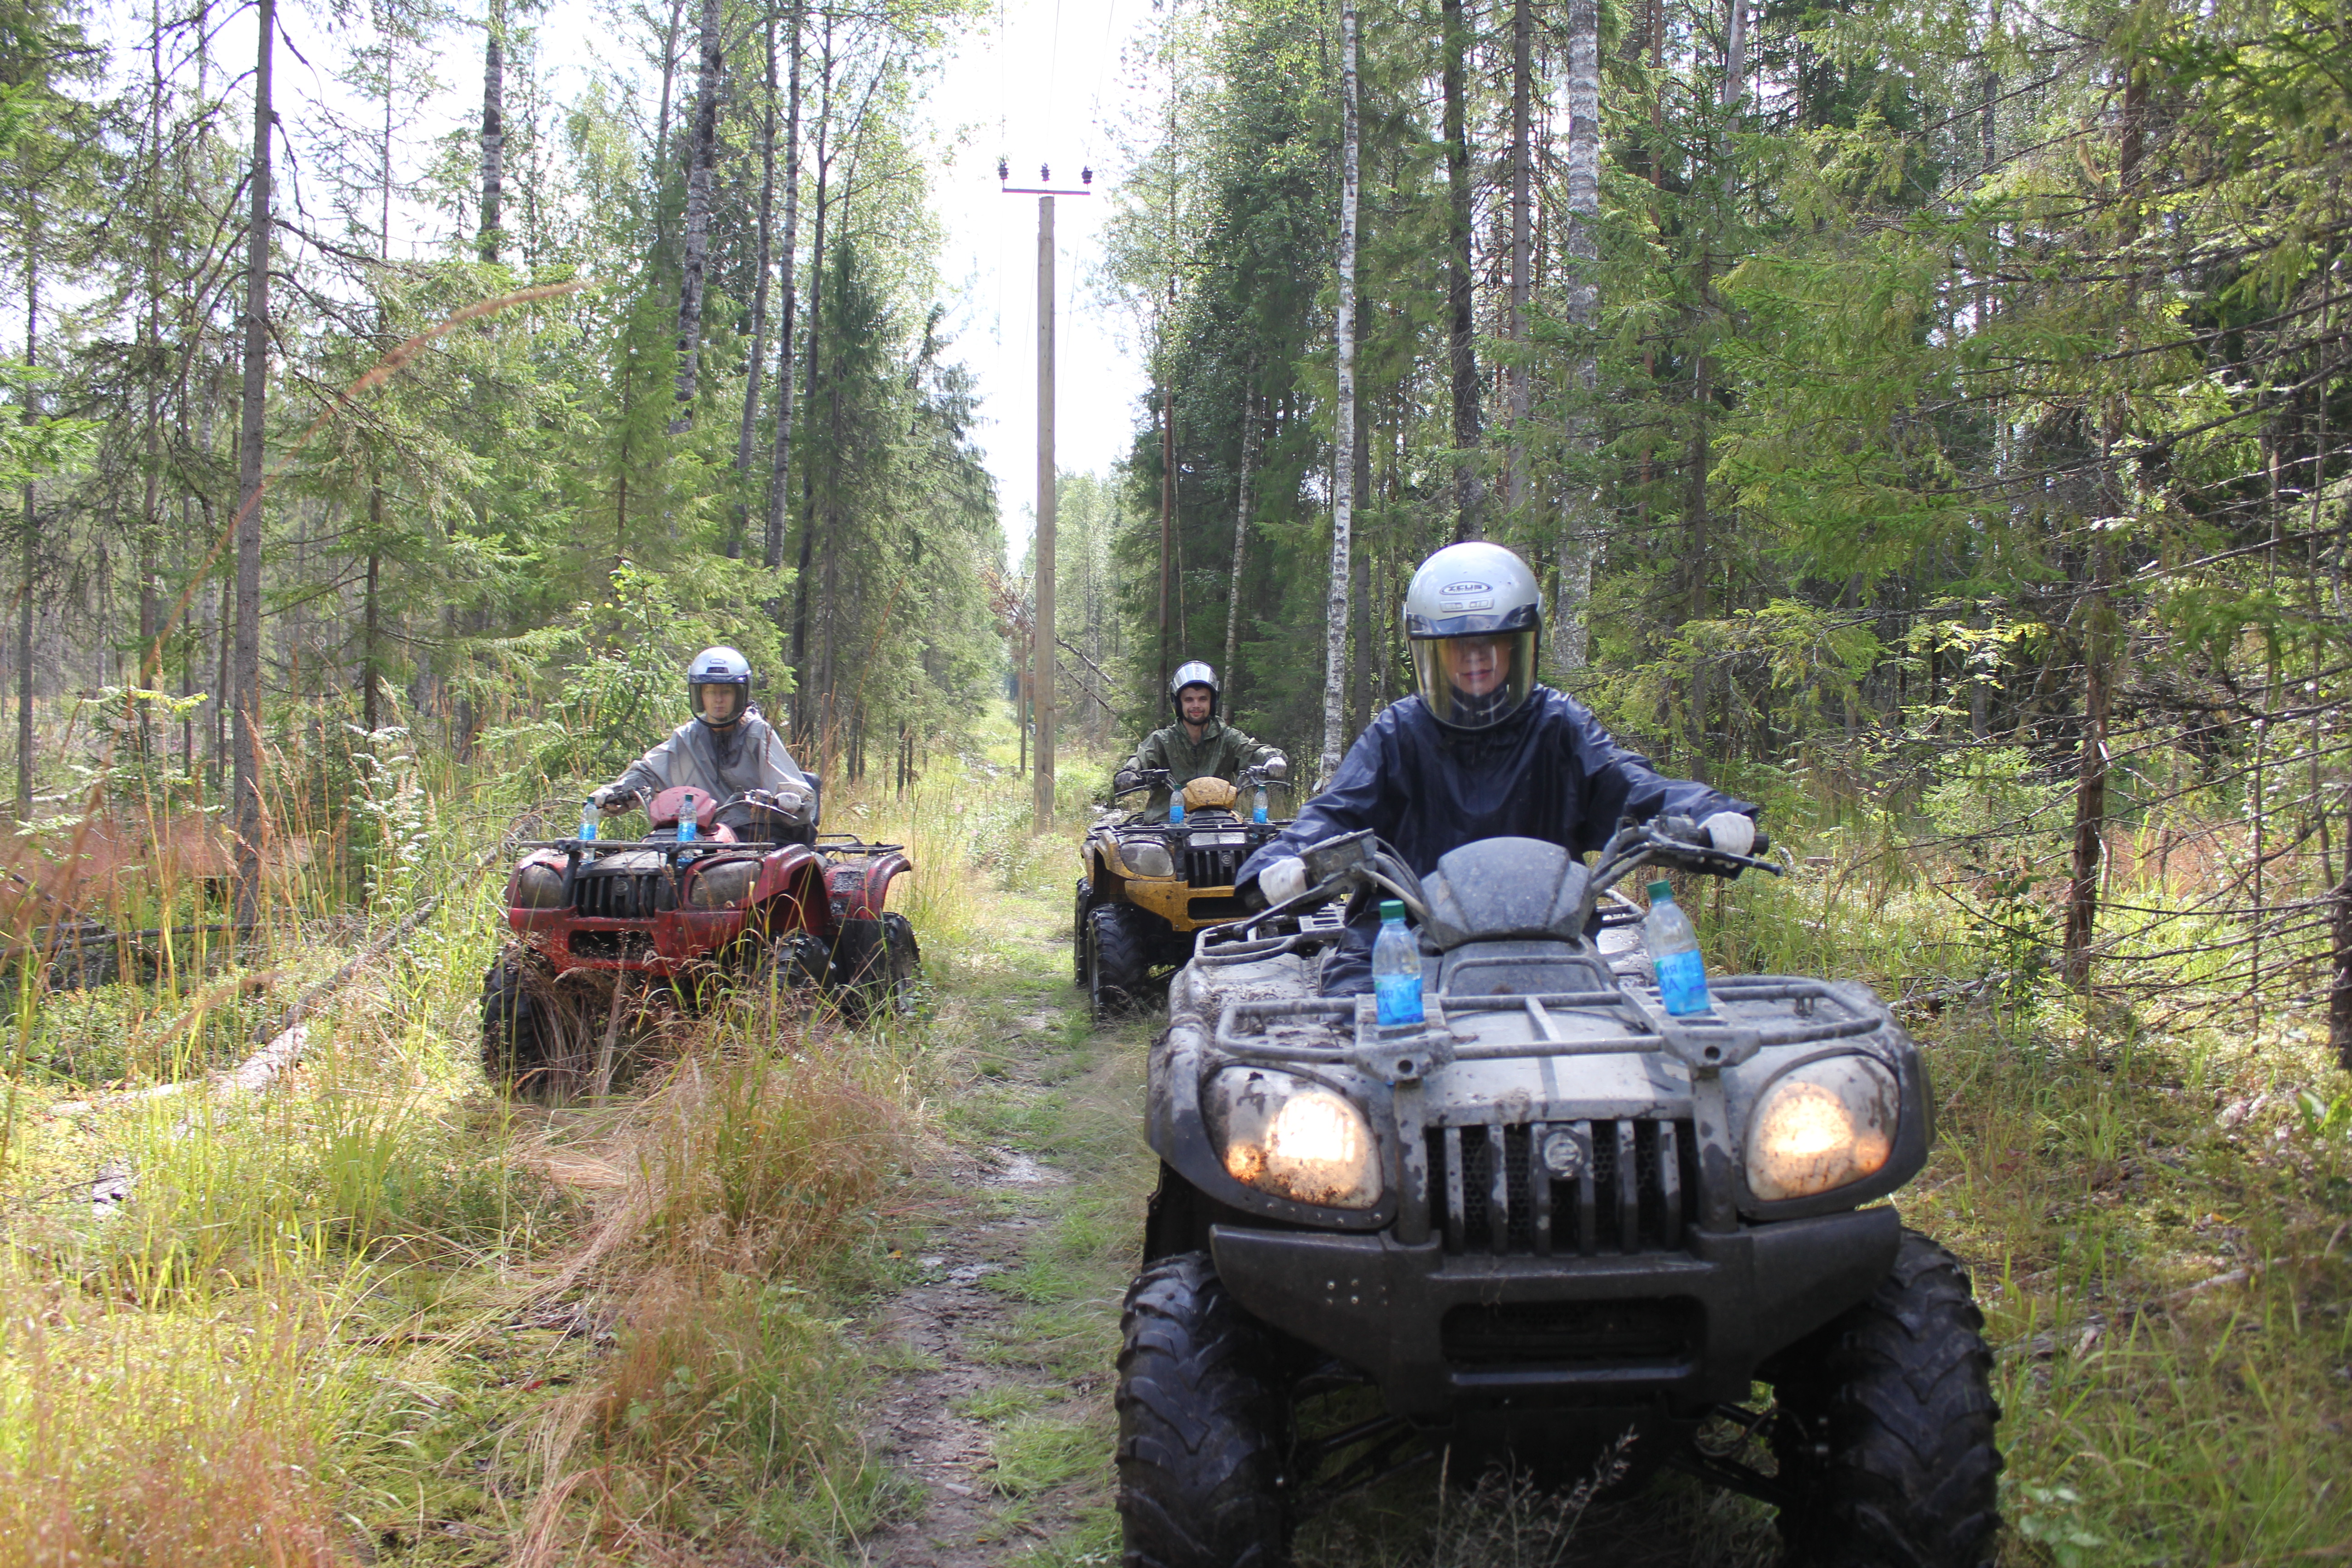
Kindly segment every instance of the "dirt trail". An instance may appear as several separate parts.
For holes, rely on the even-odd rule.
[[[1047,1530],[1033,1520],[1001,1522],[992,1472],[994,1432],[990,1423],[972,1414],[976,1402],[1005,1383],[1005,1371],[979,1359],[979,1349],[1004,1342],[1012,1326],[1009,1300],[987,1283],[1017,1268],[1045,1221],[1027,1215],[980,1221],[966,1231],[942,1233],[918,1260],[926,1279],[904,1292],[883,1313],[882,1332],[914,1366],[895,1377],[882,1411],[882,1432],[900,1475],[923,1489],[920,1511],[868,1544],[872,1561],[902,1568],[963,1568],[996,1561],[1012,1532],[1045,1540]],[[1024,1153],[999,1151],[1009,1155],[996,1171],[974,1172],[983,1190],[1059,1183],[1064,1178]]]

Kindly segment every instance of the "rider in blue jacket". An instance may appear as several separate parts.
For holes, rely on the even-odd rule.
[[[1544,839],[1581,854],[1598,850],[1623,818],[1674,813],[1698,821],[1717,848],[1744,855],[1753,846],[1756,807],[1697,783],[1664,777],[1643,757],[1619,745],[1582,704],[1534,680],[1541,622],[1541,595],[1532,573],[1510,550],[1484,542],[1443,548],[1422,564],[1404,604],[1418,692],[1387,707],[1356,740],[1328,786],[1299,811],[1297,820],[1244,861],[1237,879],[1272,903],[1295,896],[1307,886],[1301,849],[1340,835],[1370,827],[1420,876],[1430,874],[1442,856],[1465,844],[1497,836]],[[1350,909],[1347,934],[1325,962],[1321,984],[1327,995],[1370,990],[1370,947],[1378,927],[1376,902],[1367,898]]]

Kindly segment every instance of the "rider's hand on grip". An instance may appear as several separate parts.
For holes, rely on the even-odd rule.
[[[1257,878],[1258,888],[1269,905],[1284,903],[1306,891],[1308,884],[1306,864],[1300,858],[1285,856],[1273,860],[1262,869]]]
[[[1726,811],[1715,813],[1697,825],[1709,846],[1717,850],[1729,855],[1747,856],[1753,851],[1758,842],[1758,836],[1754,821],[1745,814]]]
[[[1113,795],[1123,795],[1141,789],[1143,782],[1139,775],[1132,770],[1121,769],[1115,773],[1112,783]]]

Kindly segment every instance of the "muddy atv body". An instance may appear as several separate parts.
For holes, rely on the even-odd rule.
[[[1701,851],[1683,824],[1624,828],[1590,870],[1558,847],[1519,838],[1465,845],[1422,880],[1360,835],[1308,852],[1316,889],[1255,921],[1207,932],[1170,991],[1170,1022],[1150,1058],[1148,1135],[1163,1165],[1123,1324],[1118,1462],[1127,1561],[1183,1568],[1282,1559],[1292,1526],[1351,1489],[1449,1447],[1457,1479],[1497,1457],[1571,1479],[1629,1430],[1635,1469],[1678,1468],[1775,1504],[1791,1564],[1978,1566],[1992,1561],[1998,1468],[1990,1363],[1965,1272],[1885,1203],[1927,1159],[1933,1103],[1919,1052],[1868,987],[1790,975],[1716,978],[1711,1014],[1672,1018],[1635,963],[1613,964],[1587,932],[1608,882],[1645,862],[1720,873],[1764,864]],[[1317,970],[1333,933],[1298,918],[1325,899],[1371,890],[1409,902],[1421,941],[1425,1023],[1384,1030],[1370,996],[1321,997]]]
[[[1072,941],[1075,982],[1086,990],[1096,1022],[1156,1000],[1172,973],[1190,959],[1197,932],[1249,913],[1234,886],[1240,865],[1288,821],[1253,822],[1247,801],[1259,784],[1287,790],[1283,781],[1264,778],[1254,769],[1245,770],[1231,805],[1190,811],[1181,824],[1148,820],[1134,813],[1106,813],[1081,846],[1082,871],[1075,889]],[[1168,784],[1166,770],[1149,770],[1140,776],[1138,791]]]
[[[763,814],[697,794],[697,836],[684,843],[677,837],[687,790],[675,787],[654,796],[646,807],[651,828],[640,840],[562,839],[530,845],[507,884],[507,921],[515,937],[486,973],[483,1007],[483,1062],[493,1081],[512,1084],[579,1078],[593,1037],[630,982],[656,984],[683,1006],[695,1007],[728,983],[748,979],[835,988],[857,1012],[906,1005],[919,971],[919,951],[910,922],[885,906],[894,881],[912,868],[901,847],[800,829],[797,842],[761,838]]]

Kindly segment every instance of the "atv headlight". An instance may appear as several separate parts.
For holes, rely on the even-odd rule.
[[[1167,878],[1175,875],[1174,862],[1169,849],[1163,843],[1150,840],[1137,840],[1120,843],[1119,856],[1133,875],[1147,878]]]
[[[521,866],[516,874],[511,907],[524,909],[558,909],[565,905],[562,873],[552,867],[540,862]]]
[[[1874,1059],[1850,1054],[1814,1062],[1790,1071],[1770,1086],[1749,1116],[1745,1168],[1750,1192],[1758,1200],[1769,1201],[1811,1196],[1875,1174],[1887,1162],[1899,1113],[1899,1098],[1894,1076]]]
[[[1221,1070],[1211,1082],[1203,1100],[1208,1127],[1228,1173],[1244,1184],[1303,1203],[1344,1209],[1370,1209],[1380,1200],[1381,1185],[1378,1148],[1364,1113],[1348,1098],[1329,1089],[1267,1069],[1234,1067]]]
[[[705,910],[732,907],[750,897],[758,877],[759,862],[746,859],[720,861],[706,865],[694,875],[688,889],[689,905]]]

